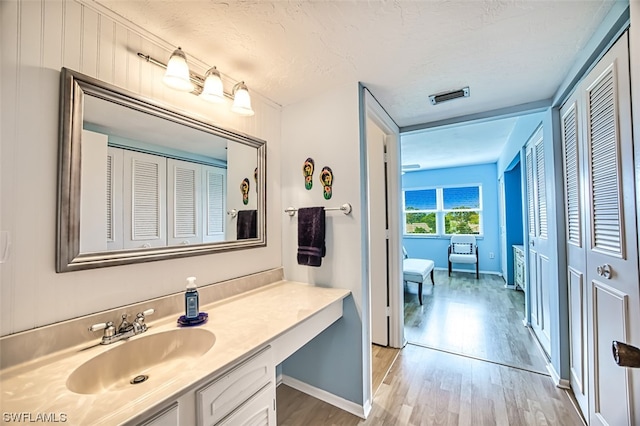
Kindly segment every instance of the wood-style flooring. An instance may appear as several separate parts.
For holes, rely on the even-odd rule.
[[[410,343],[400,352],[387,374],[384,367],[393,355],[374,345],[374,399],[372,409],[367,421],[284,385],[277,388],[277,419],[279,425],[461,425],[502,425],[515,426],[543,425],[584,426],[583,422],[567,392],[556,387],[546,372],[545,359],[534,338],[523,324],[524,296],[522,292],[505,289],[502,278],[483,274],[478,281],[473,274],[453,273],[450,279],[445,271],[435,271],[435,286],[425,286],[422,308],[418,303],[416,291],[410,283],[405,289],[405,336]],[[376,384],[381,377],[385,377],[378,388]]]
[[[417,297],[417,285],[409,283],[405,288],[405,338],[409,342],[520,368],[547,374],[546,359],[530,329],[523,325],[524,311],[524,292],[505,288],[503,279],[497,275],[481,274],[478,281],[473,273],[453,272],[449,278],[447,271],[435,270],[435,285],[425,285],[423,292],[423,306],[420,306]]]
[[[380,346],[374,344],[372,347],[372,392],[374,396],[396,359],[401,349]]]
[[[277,390],[277,420],[279,425],[451,425],[470,426],[493,425],[517,426],[522,425],[546,425],[583,426],[582,422],[566,392],[556,387],[548,376],[410,344],[402,350],[376,394],[371,412],[367,421],[284,385],[280,385]]]

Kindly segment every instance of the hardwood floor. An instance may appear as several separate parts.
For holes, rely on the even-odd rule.
[[[566,392],[554,386],[549,376],[409,344],[400,353],[375,397],[372,410],[367,421],[284,385],[280,385],[277,390],[277,417],[279,425],[474,425],[549,425],[576,426],[583,425]]]
[[[446,271],[435,271],[435,286],[425,286],[422,308],[418,303],[415,285],[405,287],[405,336],[410,343],[398,355],[375,395],[371,412],[367,421],[284,385],[277,388],[277,419],[279,425],[451,425],[468,426],[485,425],[526,426],[541,425],[584,426],[583,422],[568,393],[556,387],[546,372],[545,359],[534,338],[522,322],[524,307],[524,293],[503,288],[505,283],[498,276],[484,275],[478,281],[473,274],[455,273],[449,278]],[[385,371],[381,366],[390,359],[385,355],[384,361],[374,354],[372,359],[379,372]]]
[[[374,344],[372,347],[372,392],[374,396],[376,393],[397,357],[401,349],[380,346]]]
[[[416,285],[409,284],[405,286],[405,336],[408,342],[474,357],[485,360],[547,374],[545,358],[534,337],[528,328],[523,326],[524,310],[524,292],[504,288],[504,279],[495,275],[481,274],[479,280],[475,280],[475,275],[470,273],[454,272],[449,278],[447,271],[435,270],[435,286],[425,286],[423,294],[423,306],[418,305]]]

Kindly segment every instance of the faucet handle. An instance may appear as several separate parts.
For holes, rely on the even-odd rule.
[[[115,334],[115,330],[113,322],[109,321],[110,322],[95,324],[89,327],[89,331],[93,331],[93,332],[105,329],[104,336],[106,337],[110,337],[114,335]]]
[[[146,316],[154,314],[155,310],[154,308],[150,308],[140,313],[144,316]],[[140,315],[139,313],[138,315]]]
[[[146,330],[145,317],[149,315],[152,315],[155,311],[155,309],[151,308],[141,312],[140,312],[136,315],[136,319],[135,322],[142,326],[144,330],[142,331]]]
[[[96,323],[98,324],[93,324],[93,325],[89,327],[89,331],[93,331],[93,332],[101,330],[106,328],[107,327],[107,323]]]

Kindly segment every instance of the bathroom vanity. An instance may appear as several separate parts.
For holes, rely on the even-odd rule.
[[[93,340],[19,364],[10,366],[0,371],[1,391],[1,409],[3,413],[29,413],[32,419],[37,415],[64,415],[68,424],[115,425],[181,425],[242,424],[260,419],[259,424],[275,424],[275,367],[342,316],[344,298],[351,293],[347,290],[317,287],[301,283],[279,281],[202,306],[200,310],[209,314],[208,322],[195,327],[179,328],[176,323],[177,315],[149,319],[147,332],[113,344],[101,345],[98,332]],[[149,377],[136,384],[129,383],[143,374]],[[6,336],[0,344],[11,344]]]

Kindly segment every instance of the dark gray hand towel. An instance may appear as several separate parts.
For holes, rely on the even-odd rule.
[[[298,245],[297,260],[299,265],[316,266],[321,266],[322,257],[326,255],[325,238],[325,214],[324,207],[312,207],[310,208],[302,208],[298,209]]]
[[[244,239],[257,238],[257,210],[239,210],[237,218],[237,240]]]

